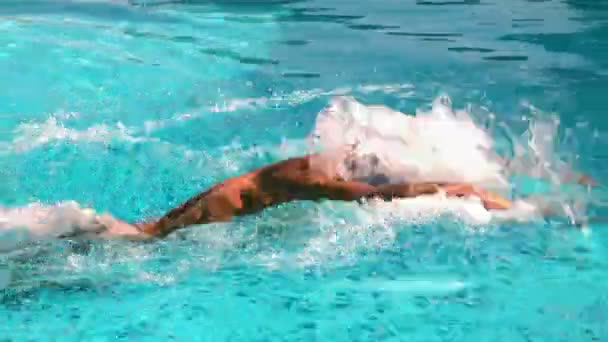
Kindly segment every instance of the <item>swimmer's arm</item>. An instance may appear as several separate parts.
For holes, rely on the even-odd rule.
[[[208,195],[204,193],[192,198],[180,206],[171,210],[157,221],[135,224],[141,231],[143,235],[157,237],[164,237],[176,230],[195,224],[204,224],[214,222],[223,222],[230,221],[232,217],[254,212],[258,210],[248,210],[252,208],[244,208],[241,202],[235,198],[231,200],[230,195],[221,193]],[[324,182],[318,181],[312,181],[304,177],[294,177],[281,186],[291,186],[295,191],[291,200],[317,200],[326,199],[346,201],[354,201],[370,195],[376,191],[376,187],[365,183],[357,182],[329,181]],[[280,198],[269,197],[267,203],[257,208],[259,210],[282,202]],[[286,189],[281,189],[277,193],[281,193]],[[275,192],[269,191],[270,197]],[[277,181],[275,185],[282,183]]]
[[[385,200],[391,200],[394,198],[409,198],[418,196],[435,194],[441,191],[445,192],[447,196],[455,197],[472,196],[478,196],[486,209],[507,209],[512,206],[512,202],[499,195],[479,188],[470,184],[450,184],[428,183],[416,183],[414,184],[387,184],[379,187],[374,197],[379,197]]]
[[[430,183],[396,184],[388,184],[380,186],[374,186],[367,183],[354,181],[343,181],[333,180],[324,182],[318,185],[317,195],[315,199],[326,199],[344,201],[356,201],[364,199],[377,198],[389,201],[395,198],[410,198],[425,195],[434,194],[439,192],[441,188],[440,184]]]
[[[320,194],[320,198],[324,198],[332,200],[353,201],[369,198],[378,198],[389,201],[395,198],[408,198],[438,193],[441,189],[440,185],[435,183],[389,184],[378,186],[374,186],[367,183],[354,181],[326,181],[319,185],[321,189]]]
[[[321,190],[318,194],[318,199],[326,198],[331,200],[354,201],[368,198],[378,198],[389,201],[395,198],[411,198],[426,195],[431,195],[443,191],[449,196],[455,197],[472,196],[476,196],[480,198],[483,204],[486,209],[509,209],[512,205],[511,201],[491,192],[479,188],[470,184],[444,184],[434,183],[388,184],[376,187],[366,183],[353,181],[327,181],[319,185]]]
[[[481,200],[485,208],[489,210],[502,210],[512,208],[513,202],[497,194],[467,183],[462,184],[452,184],[444,185],[440,188],[449,196],[461,197],[466,196],[476,196]]]
[[[313,200],[325,199],[343,201],[355,201],[360,200],[363,198],[370,197],[377,193],[378,189],[374,186],[366,183],[353,181],[345,181],[331,180],[314,185],[314,191],[310,192],[315,194]]]
[[[441,189],[440,185],[435,183],[392,183],[379,186],[376,191],[376,192],[367,197],[377,197],[389,201],[395,198],[410,198],[425,195],[430,195],[438,193]]]
[[[210,196],[208,191],[192,197],[178,207],[172,209],[160,218],[156,220],[145,222],[135,224],[144,236],[162,238],[179,229],[196,224],[205,224],[215,222],[229,221],[234,212],[234,208],[224,196]]]
[[[463,196],[474,195],[480,198],[487,209],[506,209],[511,207],[511,201],[468,184],[447,184],[425,183],[403,184],[388,184],[376,187],[367,183],[352,181],[329,180],[317,182],[301,182],[299,188],[302,196],[297,196],[291,200],[317,200],[326,199],[344,201],[356,201],[368,198],[380,198],[384,200],[391,200],[395,198],[410,198],[425,195],[435,194],[444,190],[448,196]],[[180,228],[194,224],[201,224],[213,222],[229,221],[233,215],[239,215],[234,209],[234,205],[224,196],[208,196],[204,193],[192,198],[180,206],[170,211],[158,221],[142,223],[134,225],[146,236],[163,237]],[[270,203],[279,201],[272,200]]]

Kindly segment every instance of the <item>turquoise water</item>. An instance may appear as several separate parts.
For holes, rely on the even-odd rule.
[[[483,108],[518,130],[522,117],[536,111],[558,114],[566,137],[570,129],[575,137],[563,145],[579,167],[605,183],[604,135],[608,125],[603,104],[608,84],[608,2],[598,0],[542,1],[283,1],[39,1],[3,1],[0,5],[0,177],[0,205],[14,208],[38,201],[51,204],[68,198],[128,220],[158,215],[216,181],[270,161],[305,152],[302,141],[332,94],[350,94],[367,103],[382,103],[409,113],[428,106],[437,95],[448,94],[456,107]],[[197,227],[155,243],[53,241],[41,242],[0,257],[0,268],[9,269],[15,282],[0,292],[0,337],[12,340],[240,340],[575,341],[608,341],[608,296],[606,292],[608,241],[602,225],[593,226],[591,235],[557,224],[503,226],[477,230],[446,220],[424,225],[383,217],[350,203],[296,203],[224,224]]]

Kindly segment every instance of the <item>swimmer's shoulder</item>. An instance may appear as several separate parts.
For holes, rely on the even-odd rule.
[[[310,154],[290,158],[272,163],[260,166],[243,174],[232,177],[218,183],[208,190],[216,191],[223,188],[229,187],[251,185],[262,179],[266,179],[281,174],[293,174],[311,171],[311,159],[315,156]]]

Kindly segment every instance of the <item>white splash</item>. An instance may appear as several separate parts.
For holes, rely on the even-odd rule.
[[[130,129],[121,123],[118,123],[113,127],[103,124],[94,125],[84,130],[78,130],[65,127],[54,115],[42,123],[38,122],[32,122],[20,124],[14,131],[15,137],[10,145],[13,152],[25,152],[33,149],[56,141],[63,140],[85,142],[90,142],[109,143],[115,140],[125,141],[133,143],[144,141],[148,138],[134,137]]]
[[[466,182],[506,195],[513,189],[513,175],[532,178],[553,186],[553,194],[546,194],[550,199],[533,198],[517,200],[513,208],[506,211],[489,212],[477,201],[472,202],[468,199],[441,199],[434,197],[400,200],[399,214],[409,219],[423,215],[436,217],[439,212],[450,212],[473,224],[485,224],[495,221],[514,220],[518,221],[542,218],[541,211],[549,208],[555,213],[569,218],[573,222],[586,210],[580,194],[565,192],[564,184],[574,180],[572,166],[560,159],[556,139],[559,122],[551,117],[538,116],[529,121],[530,126],[520,137],[510,133],[509,139],[514,151],[508,162],[496,154],[493,136],[474,121],[470,114],[463,110],[453,111],[448,97],[440,97],[435,100],[430,111],[409,115],[395,111],[384,106],[365,105],[350,97],[335,97],[325,109],[319,113],[314,130],[308,138],[312,149],[324,151],[318,161],[318,167],[333,173],[337,172],[346,179],[364,179],[382,175],[392,182]]]
[[[405,199],[398,199],[388,202],[373,199],[362,205],[347,203],[324,203],[318,213],[309,212],[305,214],[310,220],[308,225],[319,227],[320,233],[310,238],[295,257],[295,264],[303,267],[320,264],[326,264],[328,260],[347,259],[359,249],[380,249],[393,243],[401,230],[416,225],[428,225],[454,223],[455,229],[478,233],[483,233],[502,222],[542,222],[544,218],[536,203],[526,200],[516,200],[512,208],[505,210],[486,210],[478,198],[474,197],[458,198],[438,194]]]
[[[94,210],[81,207],[77,202],[67,201],[52,205],[44,205],[40,203],[31,203],[22,207],[4,208],[0,206],[0,253],[17,249],[28,243],[48,239],[53,239],[76,233],[97,233],[106,229],[97,221],[98,217]]]
[[[328,160],[340,161],[340,165],[329,165],[348,179],[368,177],[375,173],[383,174],[393,182],[466,182],[478,184],[490,189],[506,189],[508,184],[501,164],[489,154],[493,147],[493,141],[488,134],[477,126],[465,111],[452,112],[449,102],[442,98],[436,100],[431,111],[419,113],[415,116],[404,114],[383,106],[367,106],[350,97],[335,97],[329,106],[319,114],[315,128],[310,138],[312,143],[320,146],[327,151]],[[356,171],[349,168],[348,164],[354,161],[357,165]]]

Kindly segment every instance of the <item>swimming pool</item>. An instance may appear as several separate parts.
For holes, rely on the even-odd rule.
[[[576,164],[604,182],[603,133],[608,127],[603,96],[608,88],[608,3],[600,1],[372,1],[313,0],[307,1],[56,1],[5,1],[0,4],[0,85],[2,94],[0,104],[0,206],[19,207],[37,201],[51,203],[71,199],[129,220],[158,215],[207,185],[255,166],[305,151],[300,141],[310,130],[317,114],[333,95],[350,94],[367,103],[381,103],[409,113],[428,106],[439,94],[448,94],[456,107],[470,107],[493,113],[516,129],[531,112],[558,113],[566,137],[568,127],[576,137],[565,142],[570,154],[579,155]],[[46,241],[0,256],[0,267],[13,278],[13,285],[0,290],[0,337],[16,340],[328,340],[511,341],[608,340],[608,299],[605,289],[608,239],[601,224],[593,227],[591,236],[561,225],[507,225],[478,231],[444,219],[432,224],[413,224],[345,203],[297,203],[225,224],[196,228],[155,243]]]

